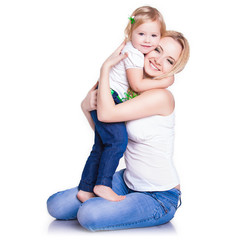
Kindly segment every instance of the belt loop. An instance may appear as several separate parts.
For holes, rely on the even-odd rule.
[[[179,206],[178,204],[177,209],[182,205],[181,194],[180,192],[179,199]]]

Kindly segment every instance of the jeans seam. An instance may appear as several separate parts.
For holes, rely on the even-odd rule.
[[[163,209],[166,215],[168,212],[167,206],[166,208],[162,201],[157,198],[155,194],[152,194],[151,197],[153,197],[160,205]]]
[[[154,210],[154,214],[150,217],[143,219],[133,222],[129,223],[125,223],[114,225],[109,226],[101,228],[97,228],[96,230],[106,230],[111,228],[113,228],[111,229],[120,227],[124,226],[128,226],[137,224],[149,221],[153,219],[158,220],[155,217],[156,213],[160,207],[159,207]]]

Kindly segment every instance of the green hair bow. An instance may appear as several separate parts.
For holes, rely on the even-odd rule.
[[[135,21],[134,16],[130,17],[129,16],[129,20],[131,21],[131,24],[135,23]]]

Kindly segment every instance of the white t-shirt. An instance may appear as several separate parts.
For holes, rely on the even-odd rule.
[[[179,184],[179,179],[173,161],[174,135],[174,123],[175,115],[174,112],[168,116],[163,116],[157,115],[127,122],[126,124],[128,135],[128,143],[126,151],[124,155],[125,157],[126,169],[124,173],[124,180],[129,188],[136,191],[164,191],[172,189]]]
[[[109,75],[110,83],[110,88],[117,92],[120,97],[123,101],[126,96],[124,93],[128,93],[127,92],[129,85],[126,74],[126,69],[133,68],[143,68],[144,66],[144,55],[140,51],[133,47],[132,43],[131,42],[127,42],[126,46],[123,48],[122,53],[123,55],[126,51],[128,53],[128,57],[116,65],[112,68]]]

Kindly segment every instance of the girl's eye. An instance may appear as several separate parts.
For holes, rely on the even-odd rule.
[[[139,33],[140,36],[143,36],[145,34],[143,33]]]
[[[159,48],[155,48],[155,52],[156,50],[158,53],[162,53],[161,52]]]
[[[155,34],[153,34],[152,37],[157,37],[157,35]]]

